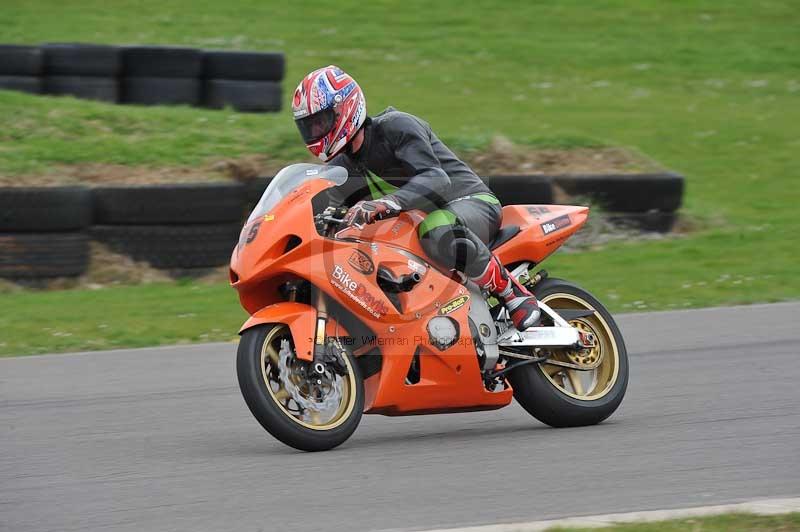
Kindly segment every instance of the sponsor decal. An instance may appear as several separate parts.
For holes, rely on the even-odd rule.
[[[408,259],[407,264],[410,269],[415,272],[421,274],[419,275],[425,274],[427,270],[426,266],[412,259]]]
[[[273,214],[267,214],[263,217],[263,221],[267,222],[272,221],[276,218],[275,217]]]
[[[457,310],[465,305],[469,299],[469,295],[463,295],[453,299],[447,303],[442,306],[439,311],[440,314],[448,314],[453,312]]]
[[[350,273],[346,271],[341,265],[335,265],[331,275],[330,281],[332,285],[338,289],[376,318],[380,318],[387,314],[389,309],[380,298],[372,295],[368,291],[364,286],[352,278]]]
[[[547,222],[541,224],[541,228],[544,234],[547,235],[558,230],[562,229],[571,225],[570,219],[568,215],[565,215],[552,219]]]
[[[371,259],[367,254],[360,250],[356,249],[353,252],[347,262],[357,270],[366,275],[373,273],[374,269],[374,265]]]
[[[379,251],[379,247],[377,243],[370,243],[370,247],[373,254],[376,255],[377,255]]]
[[[550,210],[546,207],[538,206],[530,206],[532,207],[527,207],[527,211],[532,215],[537,218],[541,217],[542,215],[549,214]]]

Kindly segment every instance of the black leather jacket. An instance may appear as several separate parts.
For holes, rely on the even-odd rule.
[[[346,167],[351,177],[337,192],[342,203],[350,204],[369,195],[370,189],[367,180],[376,176],[400,188],[390,193],[404,210],[418,208],[428,211],[433,210],[454,199],[472,194],[491,192],[471,168],[457,157],[433,132],[426,122],[412,115],[390,107],[374,117],[368,118],[365,127],[365,139],[360,150],[356,153],[343,152],[332,159],[328,164]]]

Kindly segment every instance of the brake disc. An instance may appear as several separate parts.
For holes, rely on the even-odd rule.
[[[321,399],[312,395],[304,394],[292,377],[297,375],[297,371],[290,363],[295,357],[288,340],[283,339],[279,353],[279,369],[281,382],[290,395],[293,401],[304,410],[311,410],[320,412],[338,408],[342,395],[342,390],[344,382],[341,376],[332,373],[327,368],[324,377],[330,383],[329,390],[323,393]],[[323,385],[308,381],[308,377],[303,375],[302,378],[308,382],[312,388],[318,389]]]

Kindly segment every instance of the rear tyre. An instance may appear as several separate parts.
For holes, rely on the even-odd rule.
[[[574,364],[588,369],[571,369],[547,363],[521,366],[509,373],[509,380],[514,390],[514,397],[527,412],[542,422],[554,427],[571,427],[597,424],[609,417],[619,406],[624,396],[628,381],[628,357],[622,336],[611,315],[599,301],[586,291],[571,283],[558,279],[547,279],[536,285],[534,292],[538,299],[555,309],[582,309],[595,311],[592,315],[569,321],[573,326],[594,335],[596,342],[592,349],[579,351],[557,350],[547,353],[551,360]]]
[[[241,391],[248,408],[261,425],[273,436],[288,446],[305,451],[319,451],[328,450],[341,444],[351,436],[360,422],[364,405],[364,393],[363,382],[358,364],[349,352],[343,357],[347,375],[337,376],[326,373],[326,382],[318,387],[303,375],[305,362],[296,359],[291,333],[287,325],[281,324],[271,324],[248,329],[242,334],[237,357],[237,375]]]

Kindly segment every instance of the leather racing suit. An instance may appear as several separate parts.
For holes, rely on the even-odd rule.
[[[361,148],[354,154],[344,151],[328,163],[346,168],[351,178],[336,191],[342,204],[351,205],[366,196],[371,199],[378,199],[388,194],[398,203],[402,210],[421,209],[429,214],[418,228],[421,244],[429,257],[443,267],[460,271],[471,277],[479,276],[486,268],[492,255],[486,244],[494,238],[500,228],[502,217],[500,202],[479,177],[444,144],[437,137],[425,121],[390,107],[368,120],[364,126],[365,137]]]

